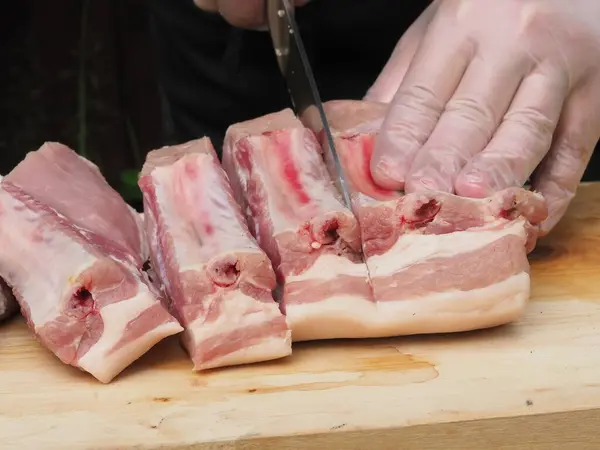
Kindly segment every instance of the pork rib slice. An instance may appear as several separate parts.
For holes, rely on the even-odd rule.
[[[316,136],[303,126],[290,109],[231,126],[227,131],[223,151],[223,166],[228,174],[237,199],[246,215],[254,235],[273,263],[282,286],[281,301],[291,327],[293,341],[354,337],[358,337],[367,331],[361,318],[363,311],[373,309],[372,295],[365,264],[361,256],[360,232],[357,221],[349,209],[343,206],[327,172]]]
[[[140,177],[139,184],[144,196],[146,230],[149,237],[153,266],[171,300],[172,311],[185,328],[182,341],[193,361],[195,370],[270,360],[291,355],[291,333],[277,303],[273,300],[272,291],[276,286],[275,274],[267,256],[259,247],[249,231],[239,206],[234,199],[230,185],[209,139],[204,138],[180,145],[162,148],[149,153]]]
[[[122,252],[120,247],[113,246],[103,238],[87,230],[83,230],[46,205],[38,201],[5,179],[0,186],[0,274],[12,288],[30,327],[42,343],[64,362],[88,372],[106,384],[132,362],[165,337],[181,332],[182,328],[157,299],[150,285],[145,282],[143,275]]]
[[[353,208],[361,225],[363,248],[372,283],[379,316],[375,324],[373,336],[465,331],[508,323],[518,318],[530,295],[530,281],[527,254],[535,245],[538,224],[547,216],[546,204],[541,195],[519,188],[509,188],[485,199],[471,199],[440,192],[404,195],[378,188],[371,177],[369,166],[375,138],[386,112],[387,105],[358,101],[331,101],[325,104],[326,113],[352,193]],[[315,130],[324,144],[323,130]]]
[[[67,218],[71,223],[113,242],[136,260],[136,264],[141,267],[148,257],[148,250],[142,223],[138,215],[107,182],[94,164],[60,143],[48,142],[36,151],[31,152],[5,177],[7,181],[19,187],[39,201],[49,206]]]

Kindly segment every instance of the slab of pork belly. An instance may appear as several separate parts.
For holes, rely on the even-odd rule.
[[[150,242],[153,266],[171,300],[171,310],[185,328],[182,341],[194,364],[195,370],[263,361],[284,357],[291,354],[291,334],[285,318],[271,294],[276,285],[275,273],[267,256],[259,247],[249,231],[239,206],[234,200],[230,185],[209,139],[205,138],[149,152],[139,182],[144,195],[145,223]]]
[[[126,367],[163,338],[181,332],[182,328],[157,299],[156,292],[120,247],[88,230],[83,230],[46,205],[38,201],[5,179],[0,186],[0,274],[12,288],[28,324],[42,343],[64,362],[88,372],[102,382],[109,382]]]
[[[7,181],[19,187],[39,201],[49,206],[64,216],[76,226],[110,240],[136,259],[136,265],[141,267],[148,257],[148,250],[142,223],[138,215],[107,182],[100,172],[97,166],[60,143],[47,142],[39,150],[31,152],[5,177]]]
[[[440,192],[406,195],[381,189],[374,184],[369,167],[375,137],[386,112],[387,105],[357,101],[332,101],[324,104],[340,157],[352,191],[353,207],[361,224],[363,246],[379,315],[373,322],[373,334],[381,336],[407,334],[463,331],[500,325],[518,319],[530,295],[530,281],[527,254],[535,245],[538,226],[548,213],[542,195],[520,188],[509,188],[485,199],[471,199]],[[320,131],[320,139],[324,144],[324,136]]]
[[[360,254],[361,248],[358,223],[350,210],[344,207],[323,163],[320,147],[313,132],[303,127],[290,109],[231,126],[226,133],[223,155],[223,165],[228,174],[237,198],[245,212],[253,232],[273,263],[281,285],[281,301],[292,329],[293,341],[354,337],[358,337],[365,332],[361,318],[365,310],[370,311],[373,307],[371,290],[365,265]]]

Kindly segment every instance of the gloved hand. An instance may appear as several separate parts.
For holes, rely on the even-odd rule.
[[[205,11],[219,13],[232,25],[239,28],[258,29],[265,26],[265,0],[193,0],[197,6]],[[290,4],[297,7],[303,6],[311,0],[291,0]]]
[[[436,0],[404,35],[379,78],[367,94],[366,99],[392,103],[375,145],[371,168],[374,180],[382,187],[413,192],[428,189],[445,191],[471,197],[483,197],[506,187],[523,185],[532,174],[532,187],[546,197],[550,214],[541,231],[548,232],[563,215],[577,188],[600,134],[600,0]]]

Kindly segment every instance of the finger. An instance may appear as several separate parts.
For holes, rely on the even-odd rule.
[[[600,79],[593,88],[589,85],[571,93],[564,106],[550,150],[534,176],[532,183],[533,188],[542,194],[547,202],[549,214],[547,219],[542,224],[541,230],[542,234],[548,233],[563,216],[575,194],[599,137],[600,131],[600,109],[597,99],[600,94]]]
[[[201,9],[208,12],[218,12],[218,0],[194,0],[195,5]]]
[[[460,31],[447,24],[436,16],[431,23],[427,33],[423,39],[393,100],[376,139],[370,168],[375,182],[381,187],[394,190],[404,189],[406,175],[416,153],[426,141],[433,130],[447,102],[451,97],[459,83],[471,59],[473,52],[473,45],[471,41],[464,38]]]
[[[506,57],[490,60],[483,56],[476,56],[467,69],[454,95],[449,101],[434,130],[425,144],[417,153],[408,173],[405,188],[406,192],[416,192],[424,190],[436,190],[454,193],[454,182],[462,169],[472,157],[483,150],[492,137],[529,67],[526,56],[519,58],[507,53]]]
[[[523,186],[550,148],[552,139],[569,87],[569,80],[566,72],[559,70],[549,70],[544,67],[538,67],[525,77],[494,136],[484,150],[472,158],[460,173],[454,185],[455,191],[458,195],[470,197],[485,197],[504,188],[515,186]]]
[[[436,11],[439,4],[439,0],[434,0],[401,37],[392,54],[382,71],[374,83],[369,89],[364,99],[370,101],[389,103],[398,89],[418,48],[422,38],[425,34],[428,26]]]
[[[266,21],[265,4],[265,0],[218,0],[218,10],[228,23],[238,28],[253,29],[259,28],[265,25]],[[309,2],[309,0],[294,0],[293,5],[297,7],[303,6]],[[209,2],[209,0],[193,0],[196,2]]]

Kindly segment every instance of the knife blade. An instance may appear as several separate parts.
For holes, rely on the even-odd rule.
[[[347,207],[352,210],[351,199],[347,184],[319,93],[313,73],[297,24],[293,15],[294,11],[290,4],[289,0],[266,0],[266,7],[267,21],[279,67],[284,78],[296,113],[305,126],[314,129],[314,124],[310,121],[317,121],[325,134],[327,145],[326,155],[333,164],[337,177],[336,184]]]

